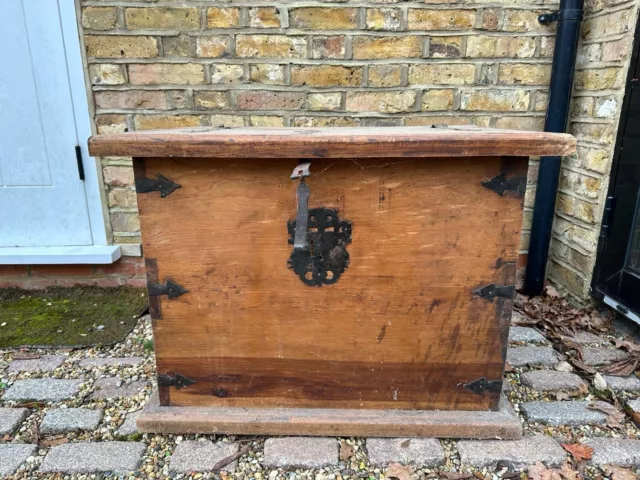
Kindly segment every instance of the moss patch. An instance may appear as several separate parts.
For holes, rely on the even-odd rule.
[[[129,287],[108,288],[92,287],[83,287],[63,288],[57,287],[41,291],[31,291],[16,289],[0,289],[0,348],[9,347],[65,347],[115,343],[122,340],[134,327],[138,318],[147,307],[146,290]]]

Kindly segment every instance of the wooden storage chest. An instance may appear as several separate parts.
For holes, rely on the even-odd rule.
[[[330,408],[358,415],[394,415],[393,411],[493,412],[499,407],[522,221],[522,212],[529,156],[570,154],[576,143],[570,135],[457,127],[409,127],[352,129],[220,129],[200,128],[99,135],[89,141],[93,155],[133,156],[157,362],[160,410],[168,406],[175,424],[165,431],[234,431],[238,433],[318,433],[312,428],[238,428],[214,420],[216,412],[251,423],[277,410],[312,415]],[[425,434],[433,430],[397,430],[380,427],[371,434]],[[209,412],[194,423],[188,421],[189,412]],[[335,433],[362,434],[370,430],[346,429]],[[146,427],[162,431],[161,421]],[[306,176],[304,162],[310,162],[310,176]]]

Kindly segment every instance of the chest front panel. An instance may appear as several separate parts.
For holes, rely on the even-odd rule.
[[[137,192],[149,282],[164,288],[170,280],[189,292],[168,295],[166,290],[152,290],[151,303],[161,402],[166,405],[274,406],[472,410],[497,409],[500,394],[522,217],[522,199],[500,181],[483,185],[504,173],[510,178],[526,178],[526,158],[479,157],[475,158],[394,158],[313,160],[309,179],[309,219],[307,240],[313,255],[324,257],[320,266],[339,275],[329,281],[304,281],[292,260],[299,180],[289,179],[296,160],[176,158],[135,158],[137,181],[162,176],[180,187],[163,197],[157,191]],[[326,226],[312,214],[332,217]]]

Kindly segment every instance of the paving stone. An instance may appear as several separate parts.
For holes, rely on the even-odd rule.
[[[508,348],[507,358],[507,362],[514,367],[538,365],[539,366],[551,366],[555,364],[564,357],[550,347],[524,346],[521,347],[514,347]]]
[[[29,410],[26,408],[0,408],[0,435],[5,435],[13,433],[23,420],[28,416]]]
[[[36,359],[15,360],[10,363],[8,367],[8,372],[25,372],[48,371],[53,371],[57,368],[62,365],[66,357],[61,355],[46,355]]]
[[[40,472],[50,473],[59,472],[70,474],[104,472],[112,472],[122,474],[133,471],[137,468],[146,448],[146,444],[139,442],[109,442],[86,442],[68,443],[52,447],[46,455],[40,468]]]
[[[143,362],[145,360],[141,357],[96,357],[92,358],[86,358],[80,361],[79,364],[82,367],[91,367],[114,366],[132,366],[137,365]]]
[[[538,460],[549,466],[555,466],[564,462],[566,454],[562,447],[552,437],[541,435],[520,438],[519,440],[464,440],[457,443],[456,447],[460,455],[460,460],[463,465],[479,467],[493,466],[502,461],[512,465],[517,468],[523,467],[533,464]]]
[[[58,408],[47,412],[40,426],[40,431],[44,433],[66,433],[74,431],[92,430],[96,428],[102,418],[103,414],[102,410],[98,410],[83,408]]]
[[[225,458],[238,452],[239,448],[238,443],[221,442],[215,443],[208,441],[182,441],[176,448],[170,460],[170,472],[173,474],[186,474],[192,472],[198,472],[211,471],[216,463]],[[221,469],[228,472],[233,472],[237,466],[237,459]]]
[[[0,475],[4,476],[13,474],[30,456],[34,455],[37,449],[37,445],[31,444],[0,444]]]
[[[584,440],[582,442],[592,447],[594,451],[592,462],[599,465],[611,464],[624,467],[640,466],[640,440],[601,437]]]
[[[131,412],[126,414],[125,420],[116,433],[119,435],[125,436],[134,434],[138,432],[136,421],[138,416],[140,415],[141,411],[137,411],[135,412]]]
[[[578,375],[571,373],[552,370],[537,370],[526,372],[521,374],[520,378],[522,383],[526,386],[538,391],[578,390],[587,386],[586,382]]]
[[[604,365],[614,361],[621,360],[627,357],[627,353],[621,350],[593,347],[588,347],[583,349],[583,360],[586,365],[594,366],[595,365]]]
[[[626,377],[604,375],[603,377],[607,383],[608,387],[616,391],[640,391],[640,379],[634,375]]]
[[[390,463],[412,464],[421,467],[426,466],[430,467],[439,465],[444,462],[444,451],[439,441],[433,438],[367,438],[366,443],[369,461],[372,465],[381,466],[386,466]]]
[[[639,399],[635,399],[627,402],[627,404],[631,410],[635,413],[640,413],[640,397]]]
[[[71,398],[79,392],[80,387],[84,380],[80,379],[75,380],[43,378],[44,379],[35,379],[17,380],[6,392],[2,398],[3,401],[14,400],[24,400],[47,401],[55,402]]]
[[[263,465],[267,467],[284,468],[318,468],[329,465],[336,465],[338,462],[338,441],[334,438],[308,437],[285,437],[283,438],[271,438],[267,439],[264,445],[264,458]]]
[[[121,379],[114,377],[106,377],[95,380],[95,390],[91,395],[91,399],[102,399],[122,397],[129,397],[137,395],[140,391],[144,389],[147,384],[146,380],[140,380],[126,384]]]
[[[595,344],[608,343],[608,341],[604,338],[589,332],[582,331],[569,338],[569,340],[582,345],[589,344]]]
[[[548,425],[557,426],[567,425],[574,426],[589,424],[603,424],[608,416],[600,411],[587,408],[590,402],[585,401],[555,401],[551,402],[535,401],[522,403],[520,406],[526,417],[530,422],[536,422]]]
[[[544,336],[536,330],[534,328],[517,326],[511,326],[509,332],[509,342],[515,342],[538,343],[543,342],[546,340]]]

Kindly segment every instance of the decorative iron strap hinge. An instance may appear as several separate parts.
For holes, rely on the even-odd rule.
[[[473,296],[474,295],[481,297],[492,303],[495,297],[508,298],[514,298],[515,294],[515,286],[501,286],[493,284],[490,284],[485,286],[476,288],[473,292]]]
[[[501,196],[504,196],[506,192],[513,192],[515,196],[520,198],[524,196],[526,187],[526,177],[507,178],[504,172],[489,180],[481,183],[483,186],[497,193]]]
[[[155,191],[159,192],[161,197],[164,198],[182,186],[170,180],[161,174],[157,174],[155,179],[144,177],[139,177],[135,178],[135,185],[137,193],[150,193]]]
[[[150,296],[154,296],[167,295],[168,299],[173,299],[178,297],[186,293],[189,293],[189,291],[180,285],[176,283],[170,279],[167,279],[164,285],[162,284],[150,282],[147,283],[148,293]]]
[[[176,372],[173,376],[164,374],[159,374],[157,377],[157,382],[159,387],[168,387],[173,386],[177,389],[185,388],[198,382],[177,373]]]
[[[463,385],[464,388],[473,392],[477,394],[482,395],[488,392],[500,392],[502,388],[502,381],[498,380],[492,381],[488,381],[486,377],[481,377],[481,378]]]

